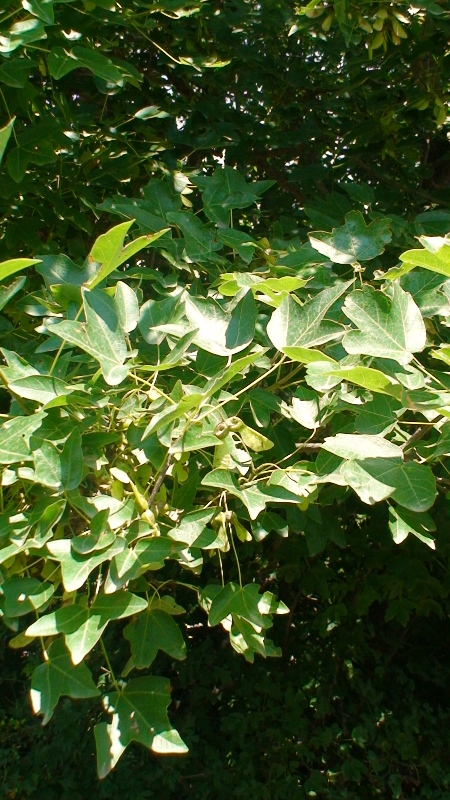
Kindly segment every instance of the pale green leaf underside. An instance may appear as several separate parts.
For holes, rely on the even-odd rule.
[[[407,364],[412,360],[413,354],[424,349],[426,341],[426,332],[424,322],[419,309],[410,294],[403,291],[398,284],[394,284],[392,299],[382,292],[366,285],[362,290],[357,290],[348,295],[342,310],[358,329],[350,331],[344,336],[342,344],[349,354],[361,354],[397,360],[401,364]]]

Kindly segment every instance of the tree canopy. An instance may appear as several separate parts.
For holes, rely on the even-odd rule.
[[[345,798],[365,796],[442,798],[450,786],[450,759],[443,756],[450,711],[441,690],[448,684],[448,666],[439,649],[449,608],[448,523],[450,432],[450,209],[450,147],[447,135],[450,13],[443,2],[291,2],[140,0],[7,0],[0,13],[0,201],[2,226],[0,276],[0,610],[5,624],[1,640],[4,669],[15,683],[20,662],[30,680],[32,709],[54,733],[47,764],[36,758],[20,791],[14,757],[25,763],[22,745],[14,742],[5,760],[8,796],[39,800],[43,772],[56,798],[75,799],[73,721],[94,732],[101,793],[110,798],[135,781],[137,798],[154,796],[139,776],[159,770],[173,796],[283,798],[287,796]],[[157,756],[192,754],[185,759],[149,762],[148,749]],[[77,747],[91,760],[94,738]],[[60,761],[69,775],[61,795]],[[225,764],[237,775],[236,785],[224,776]]]

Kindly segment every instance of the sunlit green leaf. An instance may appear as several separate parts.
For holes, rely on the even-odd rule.
[[[407,364],[412,360],[413,354],[424,350],[426,339],[426,330],[421,314],[411,295],[403,291],[398,284],[394,284],[392,299],[387,295],[368,286],[353,292],[346,298],[343,309],[347,317],[357,326],[358,330],[352,330],[344,336],[343,345],[347,352],[370,355],[397,360],[401,364]]]
[[[388,219],[376,220],[366,226],[363,216],[360,211],[352,211],[346,215],[345,223],[342,227],[333,229],[332,233],[316,232],[309,234],[309,239],[312,247],[328,258],[333,262],[340,264],[350,264],[356,262],[371,260],[382,253],[385,247],[391,240],[391,233]]]
[[[166,679],[152,676],[131,680],[120,692],[112,692],[104,698],[105,710],[114,715],[111,724],[101,723],[95,726],[98,773],[100,778],[105,777],[113,768],[128,745],[133,741],[139,742],[158,754],[179,754],[187,752],[187,748],[176,730],[171,727],[167,714],[167,708],[170,702],[170,684]]]
[[[31,678],[31,700],[34,712],[44,716],[43,725],[48,722],[61,696],[68,696],[75,699],[98,697],[100,693],[93,681],[92,676],[87,666],[83,664],[74,667],[61,639],[52,643],[48,650],[48,660],[36,668]]]

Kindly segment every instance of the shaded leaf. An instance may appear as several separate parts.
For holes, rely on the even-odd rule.
[[[127,591],[119,591],[111,595],[98,595],[91,606],[75,604],[61,607],[56,611],[41,617],[27,629],[27,636],[51,636],[60,633],[64,633],[66,646],[70,652],[73,664],[79,664],[92,649],[99,640],[108,623],[113,620],[122,619],[145,610],[147,606],[147,601]]]
[[[12,132],[14,126],[15,118],[14,118],[2,128],[0,130],[0,165],[5,151]],[[0,273],[1,278],[6,276],[1,276],[1,271]],[[1,270],[1,264],[0,269]]]
[[[48,649],[48,661],[37,667],[33,673],[31,681],[31,702],[35,713],[44,715],[43,724],[48,722],[61,696],[68,696],[75,699],[98,697],[100,693],[94,683],[90,672],[85,664],[73,665],[61,639],[52,643]]]
[[[411,533],[434,550],[435,546],[434,540],[430,534],[437,529],[433,520],[427,513],[414,513],[404,508],[399,507],[395,508],[390,505],[389,512],[389,527],[396,545],[402,543],[407,537]]]
[[[130,643],[132,658],[130,666],[140,669],[150,666],[156,657],[158,650],[162,650],[170,656],[178,660],[184,660],[186,656],[186,645],[178,625],[166,611],[151,607],[145,613],[141,613],[134,621],[128,624],[124,631],[124,636]]]
[[[114,715],[111,724],[101,723],[95,726],[98,773],[100,778],[105,777],[114,767],[127,746],[133,741],[139,742],[158,754],[178,754],[187,752],[187,748],[176,730],[171,727],[167,714],[167,708],[170,702],[170,683],[164,678],[149,676],[130,681],[120,692],[114,692],[106,696],[104,700],[105,709]]]

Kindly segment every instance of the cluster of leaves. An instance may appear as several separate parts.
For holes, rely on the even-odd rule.
[[[62,727],[77,718],[95,731],[98,773],[105,778],[133,740],[158,753],[184,753],[187,747],[167,717],[172,683],[178,707],[177,724],[199,764],[217,764],[222,729],[227,745],[222,760],[242,766],[241,795],[285,797],[292,792],[349,796],[367,775],[373,796],[409,797],[417,789],[416,761],[426,779],[423,797],[441,797],[449,776],[416,734],[421,725],[439,749],[447,715],[417,703],[411,711],[395,701],[384,682],[392,661],[400,684],[413,693],[428,671],[419,652],[409,670],[397,664],[396,638],[405,643],[414,619],[448,616],[445,564],[450,442],[450,280],[448,142],[445,134],[450,16],[444,1],[397,2],[205,0],[126,0],[4,0],[0,14],[0,249],[0,385],[0,607],[9,643],[30,672],[32,709],[49,724],[61,697],[85,699],[79,710],[63,699]],[[184,792],[229,797],[234,789],[205,771],[199,788],[189,766],[165,768],[166,788],[181,777]],[[253,751],[238,742],[269,726],[273,733],[255,745],[255,753],[282,752],[281,767],[252,771]],[[224,711],[221,734],[202,755],[196,747],[213,726],[204,706],[211,693]],[[256,657],[280,656],[283,650],[286,666],[274,688]],[[248,690],[258,675],[268,715],[256,713],[260,695]],[[297,709],[274,734],[279,704]],[[372,654],[373,630],[382,622],[389,625]],[[429,679],[435,688],[446,683],[442,664]],[[205,692],[185,700],[199,680]],[[404,719],[404,738],[392,719]]]
[[[366,798],[447,800],[450,782],[448,736],[449,714],[449,666],[446,641],[449,584],[446,568],[448,514],[443,506],[436,521],[441,532],[438,556],[411,536],[400,548],[393,543],[387,527],[387,510],[380,504],[367,508],[363,520],[357,497],[345,508],[346,549],[328,542],[322,554],[310,558],[304,537],[294,536],[260,544],[267,580],[272,570],[277,570],[280,595],[291,608],[291,614],[275,620],[276,637],[283,642],[284,660],[244,662],[224,642],[220,629],[202,626],[202,610],[191,616],[188,634],[189,658],[176,662],[161,652],[157,668],[171,676],[174,700],[171,714],[189,747],[189,759],[154,759],[142,748],[129,748],[113,772],[95,786],[99,800],[118,800],[126,793],[143,800],[163,795],[171,799],[196,796],[203,800],[226,800],[231,796],[283,800],[290,793],[303,800],[316,794],[330,800]],[[79,734],[97,722],[99,716],[87,700],[74,703],[64,698],[49,724],[43,728],[29,716],[23,682],[24,659],[20,652],[2,648],[2,705],[7,713],[0,725],[0,765],[4,795],[19,800],[76,800],[89,795],[96,780],[92,737]],[[107,649],[126,654],[128,643],[110,626],[107,631]],[[411,614],[406,626],[393,619],[400,604]],[[40,660],[37,653],[25,660],[27,675]],[[246,581],[253,571],[251,558],[241,564]],[[177,587],[177,602],[183,602],[189,591]],[[99,664],[93,652],[89,665],[95,671]]]
[[[152,178],[141,196],[127,202],[116,196],[104,203],[110,212],[136,219],[142,234],[125,243],[133,220],[122,222],[97,238],[83,263],[61,254],[6,261],[0,267],[3,280],[1,330],[3,421],[0,428],[1,490],[1,606],[4,622],[14,633],[10,646],[22,649],[39,638],[45,659],[31,675],[31,705],[48,722],[60,697],[93,698],[101,695],[107,718],[95,726],[99,776],[107,776],[131,741],[139,741],[157,753],[183,753],[187,748],[168,720],[169,680],[150,671],[159,650],[179,661],[186,657],[186,642],[177,619],[187,613],[186,628],[222,625],[234,650],[248,661],[282,653],[267,635],[275,616],[289,611],[262,580],[264,540],[291,538],[303,541],[311,557],[321,552],[328,541],[346,547],[347,506],[355,497],[369,508],[381,502],[389,513],[384,523],[398,545],[411,535],[434,550],[436,525],[432,511],[448,491],[450,349],[445,340],[450,311],[450,246],[444,236],[421,235],[422,249],[411,248],[394,260],[391,221],[376,214],[368,225],[360,211],[349,212],[342,227],[310,234],[309,241],[255,238],[227,225],[232,211],[248,208],[269,188],[270,182],[249,183],[228,166],[195,179],[203,201],[197,211],[185,208],[177,185]],[[414,222],[435,232],[449,223],[445,212],[427,212]],[[390,608],[390,618],[407,623],[412,606],[402,597]],[[90,659],[102,665],[103,679],[93,681]],[[109,629],[128,644],[107,647]],[[435,600],[426,594],[422,613],[433,611]],[[175,593],[189,593],[181,606]],[[17,277],[28,266],[34,272]]]

